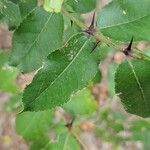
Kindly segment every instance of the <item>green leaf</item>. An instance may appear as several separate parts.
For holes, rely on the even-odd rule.
[[[23,17],[25,17],[31,12],[32,12],[37,5],[37,0],[9,0],[11,1],[19,6],[20,12],[23,19],[25,18]]]
[[[30,147],[30,150],[47,150],[47,147],[48,149],[50,142],[51,144],[51,140],[46,136],[43,136],[38,139],[33,141],[32,142],[32,143]]]
[[[9,0],[12,2],[17,4],[19,0]]]
[[[45,62],[43,67],[37,74],[34,78],[32,83],[26,88],[24,93],[23,100],[25,111],[29,110],[34,111],[49,109],[50,109],[56,106],[59,106],[63,104],[69,100],[71,95],[72,95],[83,88],[87,85],[88,85],[89,81],[93,79],[98,69],[97,64],[100,61],[91,52],[92,48],[93,50],[94,44],[89,38],[83,34],[85,33],[81,33],[72,37],[64,47],[57,50],[49,55],[46,62]]]
[[[100,51],[99,55],[98,53],[99,56],[98,56],[100,59],[102,61],[106,59],[108,55],[108,53],[112,51],[113,49],[108,46],[104,43],[100,43],[100,45],[99,43],[95,49],[95,51]]]
[[[90,83],[89,86],[90,87],[96,84],[101,82],[102,75],[100,70],[98,70],[98,71]]]
[[[22,100],[22,93],[19,93],[12,95],[5,103],[4,107],[6,111],[12,111],[10,112],[14,111],[14,112],[18,110],[18,109],[21,105],[22,103],[21,98]]]
[[[49,13],[45,11],[41,8],[37,7],[34,11],[27,16],[27,17],[15,32],[13,38],[13,50],[12,55],[10,60],[10,64],[14,66],[18,66],[19,69],[24,72],[28,72],[39,68],[42,64],[43,59],[47,57],[47,55],[53,51],[61,45],[64,25],[63,24],[63,18],[61,14]]]
[[[17,114],[16,123],[16,129],[17,133],[21,135],[27,140],[38,139],[42,136],[47,133],[50,123],[52,119],[52,112],[50,111],[41,111],[37,112],[24,112],[18,115]]]
[[[77,141],[73,136],[73,135],[68,132],[67,133],[61,134],[59,136],[58,140],[55,142],[49,142],[49,146],[47,143],[46,148],[44,147],[45,150],[63,150],[61,149],[66,150],[79,150],[81,149],[80,146]]]
[[[67,28],[64,33],[64,37],[63,38],[65,42],[69,40],[70,38],[71,37],[75,34],[79,32],[81,32],[81,30],[77,25],[73,23],[73,25]]]
[[[42,139],[42,138],[36,141],[33,141],[35,142],[31,145],[30,149],[33,150],[41,149],[42,150],[79,150],[81,149],[79,144],[73,135],[71,134],[67,131],[63,132],[65,133],[59,134],[57,135],[56,139],[52,140],[47,138],[47,139],[43,137],[45,139]]]
[[[0,69],[6,64],[8,60],[9,54],[8,52],[0,52]]]
[[[150,72],[150,61],[142,60],[133,60],[131,61],[126,61],[124,62],[120,65],[119,66],[115,75],[115,84],[116,93],[118,93],[122,103],[127,111],[130,113],[138,115],[142,117],[149,117],[150,115]]]
[[[61,8],[64,0],[44,0],[44,8],[46,11],[59,13],[60,11],[61,13]]]
[[[98,106],[97,102],[96,101],[93,96],[92,96],[90,92],[92,92],[88,89],[84,89],[82,90],[77,93],[72,97],[71,98],[69,102],[63,105],[63,107],[65,110],[66,111],[75,115],[79,115],[77,114],[81,115],[88,114],[92,113],[97,110]]]
[[[18,87],[16,83],[16,79],[18,72],[18,70],[14,68],[8,67],[7,66],[0,69],[0,89],[1,91],[10,92],[16,92],[18,91]]]
[[[97,19],[97,24],[99,28],[103,34],[116,40],[123,41],[128,41],[132,38],[130,37],[134,37],[134,40],[150,40],[150,14],[149,7],[150,9],[150,1],[148,0],[122,0],[114,0],[111,2],[102,9],[103,10],[99,12]]]
[[[31,0],[33,1],[29,0],[9,0],[11,1],[20,7],[19,8],[19,9],[23,20],[27,15],[28,15],[36,8],[37,4],[37,0]]]
[[[68,0],[66,3],[71,6],[74,11],[77,12],[82,13],[86,13],[91,11],[96,8],[96,0]]]
[[[16,0],[18,1],[14,0],[10,0],[13,1],[14,1],[14,3],[18,4],[18,5],[20,9],[20,11],[22,18],[26,17],[30,12],[34,10],[34,9],[37,5],[37,0]]]
[[[131,127],[132,138],[137,141],[139,141],[143,143],[144,147],[145,150],[149,150],[150,146],[149,144],[150,138],[150,121],[148,120],[136,120],[132,122]]]
[[[82,31],[80,27],[74,22],[71,23],[70,19],[65,16],[63,16],[64,18],[65,25],[65,29],[63,37],[63,41],[66,42],[71,38],[69,37],[71,37],[75,34]],[[81,20],[80,16],[78,15],[80,14],[71,14],[74,16],[80,20]]]
[[[20,24],[21,20],[21,16],[20,11],[18,5],[15,4],[10,1],[6,0],[1,0],[0,3],[0,23],[4,23],[8,24],[9,28],[11,29],[15,28]]]
[[[109,66],[108,73],[108,92],[110,97],[113,97],[115,94],[115,80],[114,82],[115,76],[115,72],[118,66],[119,65],[115,63],[111,63]]]

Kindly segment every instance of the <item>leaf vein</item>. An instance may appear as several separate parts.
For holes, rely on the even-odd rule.
[[[147,111],[150,112],[150,110],[148,106],[148,102],[147,104],[145,96],[144,91],[139,80],[134,68],[134,67],[130,61],[128,61],[129,65],[130,66],[135,78],[138,85],[143,99],[146,107]]]
[[[55,80],[51,82],[51,83],[45,90],[41,92],[42,93],[31,102],[30,101],[30,106],[33,102],[34,104],[34,101],[38,99],[41,95],[43,93],[51,86],[65,73],[63,72],[67,72],[66,71],[72,64],[76,59],[81,52],[85,46],[89,41],[89,40],[86,41],[85,42],[78,52],[78,53],[74,58],[69,64],[70,65],[67,65],[65,69],[61,72]]]
[[[117,24],[104,27],[101,28],[101,30],[115,27],[123,25],[132,23],[144,18],[149,16],[150,14],[146,14],[148,15],[145,15],[136,19],[135,19],[131,21],[121,23]]]
[[[25,56],[21,59],[25,59],[27,57],[27,53],[28,54],[31,52],[32,48],[34,45],[38,40],[41,34],[46,27],[49,22],[51,17],[52,17],[52,14],[51,14],[45,23],[43,27],[36,38],[35,39],[30,47],[27,51],[26,55],[23,55]]]

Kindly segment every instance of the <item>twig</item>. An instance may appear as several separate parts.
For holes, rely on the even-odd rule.
[[[71,131],[71,132],[76,139],[83,148],[84,150],[88,150],[86,146],[79,137],[74,131]]]
[[[110,39],[102,34],[98,28],[95,28],[96,31],[94,36],[100,41],[104,43],[118,51],[121,51],[122,53],[122,49],[121,46],[120,46],[115,43]],[[62,9],[62,13],[67,17],[74,22],[80,27],[84,30],[88,28],[85,24],[78,19],[73,16],[73,15],[66,11],[67,10]],[[135,58],[138,59],[143,59],[150,60],[150,56],[147,55],[143,52],[137,49],[133,49],[133,52],[136,54],[132,56]]]

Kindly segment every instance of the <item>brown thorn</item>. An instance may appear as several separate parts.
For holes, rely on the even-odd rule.
[[[96,48],[100,42],[100,40],[98,39],[96,39],[96,43],[95,43],[93,48],[91,52],[92,53]]]
[[[73,123],[75,119],[75,117],[73,117],[70,123],[68,123],[65,125],[68,129],[69,130],[73,129],[72,128]]]
[[[73,21],[71,19],[70,24],[71,22],[71,28],[73,25]]]
[[[132,54],[132,47],[131,49],[133,42],[133,37],[132,37],[130,42],[127,48],[123,50],[123,53],[127,56],[132,56],[133,52]]]
[[[89,28],[90,29],[94,29],[95,19],[95,13],[94,11],[91,24]]]
[[[94,11],[91,23],[89,27],[87,27],[89,28],[83,31],[87,33],[90,35],[94,35],[96,30],[95,29],[95,24],[94,26],[95,22],[95,13]]]

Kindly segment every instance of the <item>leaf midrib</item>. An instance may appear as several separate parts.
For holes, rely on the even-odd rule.
[[[145,15],[136,19],[135,19],[131,21],[121,23],[113,25],[100,28],[102,30],[115,27],[128,24],[138,21],[141,19],[142,19],[149,16],[150,14],[146,14],[148,15]]]
[[[145,96],[144,91],[139,80],[134,68],[133,64],[129,61],[128,62],[130,67],[132,72],[133,72],[134,76],[139,88],[141,94],[146,107],[147,111],[150,112],[150,110],[147,102]]]
[[[38,99],[47,89],[48,91],[48,88],[54,84],[63,74],[73,63],[76,59],[77,57],[82,51],[85,46],[89,41],[89,39],[86,41],[85,42],[77,54],[74,58],[66,67],[58,76],[55,80],[51,82],[51,83],[45,90],[41,92],[42,93],[31,102],[27,104],[30,104],[30,106],[33,102],[34,104],[34,101]]]
[[[27,52],[24,56],[23,58],[22,56],[22,60],[23,60],[28,56],[32,49],[32,48],[34,45],[38,40],[43,31],[47,26],[47,25],[49,22],[53,14],[50,14],[50,15],[45,23],[43,27],[35,39],[30,47],[31,48],[28,48]],[[19,64],[18,63],[18,65],[19,65]]]
[[[39,118],[42,118],[40,116],[43,114],[37,114],[39,113],[35,114],[30,123],[25,129],[22,133],[23,136],[26,136],[26,134],[28,131],[32,126],[32,123],[33,125],[35,121]]]

